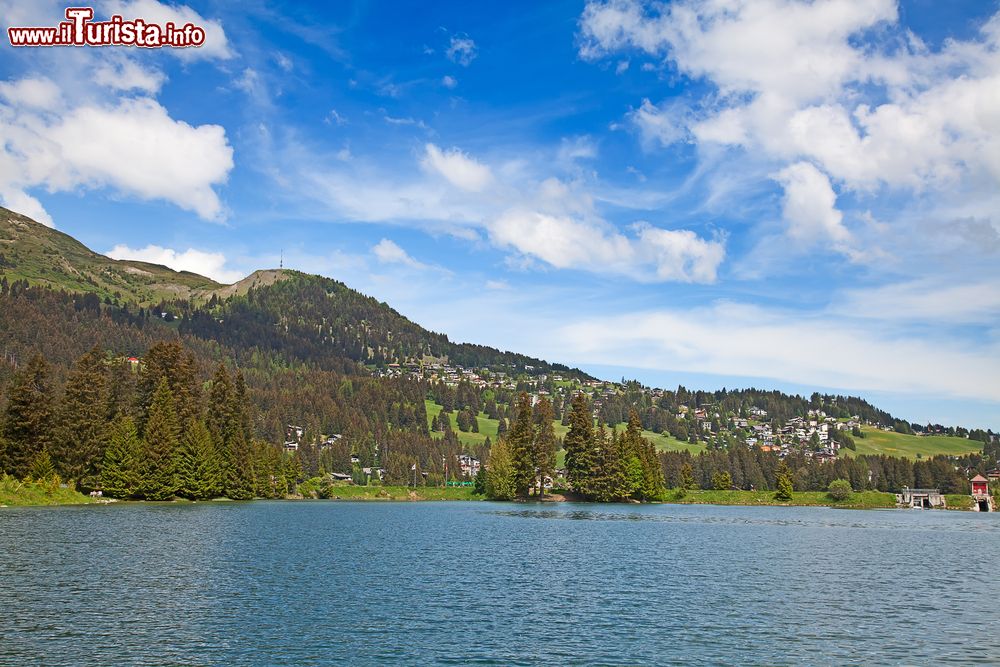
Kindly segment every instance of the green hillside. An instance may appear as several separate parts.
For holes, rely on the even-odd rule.
[[[498,420],[488,418],[484,413],[479,413],[478,418],[479,433],[461,431],[452,425],[460,443],[467,445],[475,445],[482,444],[488,435],[492,443],[496,439]],[[666,433],[658,434],[648,430],[643,430],[642,434],[644,438],[650,440],[659,451],[688,451],[694,454],[704,451],[706,447],[703,443],[695,444],[681,441]],[[425,407],[427,412],[429,428],[433,420],[442,411],[442,406],[430,400],[425,400]],[[570,428],[559,421],[553,421],[553,429],[557,438],[561,439],[565,437]],[[616,425],[616,430],[623,431],[626,427],[625,423]],[[432,437],[443,437],[443,432],[432,432]],[[560,455],[559,464],[563,459]]]
[[[869,427],[863,428],[865,438],[854,438],[857,448],[856,453],[846,449],[840,450],[848,456],[863,455],[884,455],[914,459],[918,457],[926,458],[938,455],[960,455],[982,451],[982,442],[958,437],[938,435],[920,436],[903,434]]]
[[[164,266],[142,262],[114,260],[92,251],[71,237],[4,208],[0,208],[0,269],[9,281],[23,279],[32,284],[40,284],[72,291],[92,293],[103,299],[131,301],[143,305],[161,301],[202,295],[222,287],[211,279],[189,272],[176,272]]]

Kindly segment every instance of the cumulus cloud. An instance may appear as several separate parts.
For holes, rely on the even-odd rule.
[[[467,67],[478,56],[477,47],[474,41],[467,36],[452,36],[446,52],[448,58],[459,65]]]
[[[646,144],[668,144],[690,139],[705,148],[720,147],[743,152],[747,159],[766,162],[761,176],[774,172],[786,189],[785,203],[789,235],[825,233],[841,250],[847,234],[840,214],[832,204],[815,205],[808,213],[795,204],[795,194],[813,186],[824,203],[844,191],[871,197],[902,195],[925,197],[919,205],[948,208],[951,199],[980,203],[979,210],[990,210],[1000,178],[1000,12],[982,25],[979,34],[965,40],[949,39],[935,52],[900,26],[896,0],[767,0],[720,2],[681,0],[667,4],[632,0],[591,0],[579,20],[580,55],[586,59],[615,58],[626,52],[669,64],[682,75],[709,83],[715,90],[687,110],[646,100],[628,115]],[[993,226],[1000,225],[993,206]]]
[[[226,267],[226,258],[223,253],[202,251],[190,248],[182,252],[156,245],[148,245],[143,248],[134,249],[124,244],[119,244],[105,254],[110,258],[120,260],[134,260],[163,265],[177,271],[187,271],[211,278],[223,284],[235,283],[247,274]]]
[[[150,97],[124,98],[108,105],[88,104],[72,107],[64,106],[45,78],[5,84],[0,91],[7,103],[0,106],[0,187],[8,201],[22,196],[29,187],[44,187],[51,191],[66,191],[81,187],[109,187],[121,192],[147,199],[164,199],[209,220],[223,217],[223,207],[213,187],[223,184],[233,166],[232,151],[222,127],[215,125],[193,126],[170,117],[166,109]]]
[[[425,154],[421,162],[423,167],[442,176],[455,186],[467,191],[478,192],[486,188],[491,182],[493,178],[490,169],[473,158],[455,148],[443,151],[435,145],[428,143],[425,147]]]
[[[827,176],[809,162],[798,162],[783,169],[775,175],[775,179],[783,186],[785,193],[784,197],[783,214],[788,226],[788,236],[807,245],[823,242],[830,242],[839,248],[846,249],[851,240],[849,232],[843,224],[843,215],[836,207],[836,195]]]
[[[722,241],[701,239],[691,230],[669,230],[639,225],[634,236],[627,236],[612,226],[596,221],[588,221],[566,215],[553,215],[530,210],[515,210],[504,213],[489,225],[490,238],[496,245],[512,248],[523,254],[560,269],[576,268],[598,273],[622,274],[643,281],[715,282],[718,267],[725,255]]]

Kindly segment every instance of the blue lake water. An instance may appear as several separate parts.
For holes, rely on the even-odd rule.
[[[18,508],[0,509],[0,665],[324,665],[328,664],[621,665],[672,664],[875,665],[1000,664],[1000,630],[996,558],[1000,552],[1000,515],[935,511],[848,511],[819,508],[679,506],[518,505],[489,503],[358,503],[313,501]]]

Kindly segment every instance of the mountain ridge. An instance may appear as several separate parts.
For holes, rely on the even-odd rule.
[[[261,269],[228,286],[201,275],[146,262],[112,259],[91,250],[75,238],[8,209],[0,208],[0,272],[6,281],[23,280],[29,284],[77,293],[94,294],[108,306],[134,306],[152,310],[170,321],[179,320],[178,330],[204,338],[251,346],[262,343],[273,349],[295,349],[311,360],[334,354],[363,364],[380,366],[430,358],[468,366],[528,370],[534,374],[560,370],[582,379],[594,379],[576,368],[482,345],[452,342],[446,335],[427,330],[387,305],[334,279],[283,268]]]

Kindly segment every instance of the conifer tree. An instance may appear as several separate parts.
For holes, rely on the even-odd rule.
[[[139,474],[138,496],[150,500],[163,500],[171,498],[176,490],[175,452],[179,445],[179,433],[178,420],[174,407],[172,394],[166,377],[162,377],[154,393],[147,415],[147,421],[143,436],[144,445],[139,467]]]
[[[59,422],[53,444],[54,457],[57,469],[63,477],[78,482],[88,479],[95,484],[103,458],[103,450],[106,440],[107,416],[104,411],[108,400],[107,374],[103,356],[96,346],[78,359],[68,377],[61,406]]]
[[[105,449],[101,474],[101,486],[104,494],[116,498],[131,498],[138,490],[138,467],[142,452],[134,420],[128,416],[120,415],[110,424],[108,445]]]
[[[47,449],[44,449],[37,454],[32,461],[29,473],[29,477],[35,481],[40,482],[53,480],[57,475],[52,459],[49,454]]]
[[[535,431],[532,411],[531,400],[525,391],[520,393],[518,400],[516,417],[507,436],[507,441],[510,448],[515,474],[515,483],[518,494],[527,496],[535,478],[535,469],[533,452]]]
[[[575,492],[585,497],[591,497],[593,493],[593,480],[595,463],[594,456],[594,448],[593,418],[587,397],[581,392],[576,394],[573,398],[568,416],[570,428],[564,439],[565,461],[568,482]]]
[[[625,476],[625,462],[622,457],[621,438],[613,430],[609,436],[602,422],[598,427],[594,439],[597,459],[596,474],[593,480],[593,498],[599,502],[612,502],[627,497],[628,492]]]
[[[190,421],[181,438],[175,456],[175,468],[177,483],[177,495],[194,500],[210,499],[218,494],[219,480],[219,468],[214,446],[207,428],[201,420]]]
[[[776,488],[775,499],[787,501],[792,499],[793,495],[793,485],[790,472],[784,460],[782,460],[779,464],[775,472],[776,478]]]
[[[494,500],[512,500],[517,496],[518,488],[512,452],[510,446],[505,439],[499,438],[491,448],[487,465],[485,489],[487,497]]]
[[[693,469],[690,463],[684,463],[681,469],[681,488],[688,490],[695,490],[699,488],[693,474]]]
[[[144,357],[138,384],[140,406],[141,426],[143,430],[155,394],[161,381],[165,379],[171,392],[174,411],[181,424],[198,417],[201,411],[199,400],[200,389],[197,379],[197,366],[191,354],[178,342],[161,342],[151,346]]]
[[[533,417],[535,425],[534,440],[532,450],[533,465],[536,471],[538,496],[544,496],[545,487],[544,481],[547,476],[553,476],[555,467],[557,444],[553,426],[554,417],[551,403],[547,397],[542,397],[535,406]]]
[[[3,435],[6,441],[6,451],[2,470],[20,479],[28,474],[35,456],[50,446],[52,440],[53,420],[52,394],[49,377],[50,373],[48,362],[39,354],[35,354],[24,367],[15,374],[9,391],[6,411],[3,421]]]
[[[228,467],[225,488],[225,495],[229,498],[235,500],[249,500],[254,498],[255,490],[254,460],[252,444],[245,436],[242,429],[237,429],[231,447],[231,461]]]

